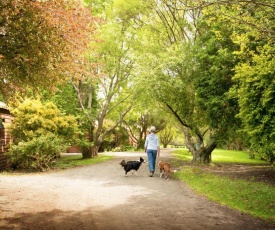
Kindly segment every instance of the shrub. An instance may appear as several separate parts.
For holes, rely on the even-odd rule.
[[[29,168],[33,168],[37,170],[44,171],[49,169],[55,158],[60,157],[59,153],[63,150],[65,146],[64,141],[53,134],[46,134],[32,139],[28,141],[21,141],[16,145],[12,145],[10,150],[8,154],[11,166],[13,169],[20,167]]]
[[[77,130],[77,123],[75,118],[61,113],[55,105],[51,102],[43,103],[39,100],[27,99],[17,106],[10,109],[15,118],[10,128],[13,141],[11,145],[10,151],[8,154],[10,164],[14,169],[20,167],[28,168],[29,167],[41,170],[45,170],[49,168],[52,162],[61,152],[67,146],[75,139]]]

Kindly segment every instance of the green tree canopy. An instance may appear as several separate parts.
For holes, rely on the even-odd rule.
[[[44,1],[14,0],[3,0],[0,4],[0,82],[1,86],[0,91],[6,98],[16,92],[25,91],[29,87],[40,90],[43,88],[54,88],[56,84],[71,73],[83,72],[81,62],[83,58],[83,53],[86,49],[91,38],[93,21],[89,11],[76,1],[72,0],[68,1],[62,0],[58,1],[54,0]]]

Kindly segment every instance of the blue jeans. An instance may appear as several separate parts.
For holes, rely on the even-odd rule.
[[[150,172],[154,172],[155,171],[155,167],[157,154],[157,150],[155,150],[147,149],[147,154],[148,158],[149,168]]]

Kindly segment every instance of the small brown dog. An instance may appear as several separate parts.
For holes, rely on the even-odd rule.
[[[158,164],[160,171],[160,179],[163,175],[164,173],[165,175],[165,179],[169,180],[169,175],[172,173],[174,173],[178,170],[173,170],[170,163],[165,162],[161,161],[160,160]]]

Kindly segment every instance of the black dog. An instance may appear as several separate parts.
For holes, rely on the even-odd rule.
[[[126,176],[128,172],[132,170],[134,170],[136,175],[137,175],[137,172],[142,163],[144,163],[145,162],[143,158],[141,156],[139,161],[129,161],[125,162],[125,160],[122,160],[120,164],[124,169],[125,170],[125,174]]]

